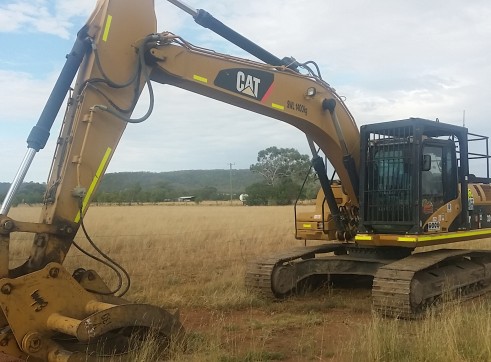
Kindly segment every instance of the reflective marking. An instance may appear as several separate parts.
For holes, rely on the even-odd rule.
[[[283,105],[275,104],[277,103],[272,103],[272,107],[276,109],[283,110],[284,110],[284,106]]]
[[[420,242],[437,240],[452,239],[456,239],[465,237],[480,236],[487,235],[491,235],[491,229],[487,228],[488,229],[477,230],[479,231],[456,232],[431,236],[430,235],[426,236],[416,237],[398,237],[397,239],[398,241],[413,242]]]
[[[303,224],[303,226],[302,224],[303,228],[310,228],[308,229],[312,228],[312,225],[311,224]]]
[[[359,240],[368,241],[372,240],[372,236],[366,235],[356,235],[355,238],[355,240]]]
[[[416,242],[417,240],[417,238],[415,237],[398,237],[397,241],[410,242]]]
[[[107,163],[112,150],[110,147],[108,147],[103,157],[94,177],[90,186],[84,198],[82,205],[82,211],[83,213],[86,209],[91,196],[102,174]],[[80,212],[79,210],[75,218],[74,222],[77,223],[80,221]]]
[[[207,78],[196,75],[193,75],[193,79],[197,81],[199,81],[204,83],[208,83],[208,82]]]
[[[102,39],[105,43],[107,41],[108,35],[110,28],[112,20],[112,16],[108,14],[105,27]]]

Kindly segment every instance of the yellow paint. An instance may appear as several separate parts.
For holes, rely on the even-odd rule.
[[[277,103],[272,103],[272,107],[276,109],[283,110],[284,110],[284,106],[283,105],[275,104]]]
[[[416,242],[417,240],[417,238],[415,237],[398,237],[397,240],[403,242]]]
[[[422,242],[438,240],[442,240],[449,239],[447,240],[462,238],[487,235],[491,235],[491,229],[487,229],[475,230],[471,231],[459,232],[455,232],[442,234],[421,236],[409,237],[398,237],[397,241],[408,242]]]
[[[312,228],[312,225],[310,224],[303,224],[303,226],[302,224],[303,228],[308,228],[308,229]]]
[[[372,236],[360,234],[359,234],[355,236],[355,240],[368,241],[372,240]]]
[[[203,82],[204,83],[208,83],[208,79],[207,78],[196,75],[193,75],[193,79],[197,81]]]
[[[105,43],[107,41],[110,28],[112,20],[112,16],[110,15],[108,15],[106,20],[106,24],[105,26],[103,35],[102,39]]]
[[[104,170],[110,156],[112,149],[108,147],[103,157],[94,177],[88,190],[83,200],[82,207],[82,212],[85,212],[86,209],[89,201],[93,192],[94,192],[96,186]],[[74,222],[78,223],[80,220],[80,211],[79,211],[76,216]]]

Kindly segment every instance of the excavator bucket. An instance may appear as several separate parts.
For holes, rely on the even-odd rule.
[[[172,313],[156,306],[130,303],[118,297],[101,295],[88,291],[71,276],[60,264],[50,263],[44,269],[16,278],[2,278],[0,289],[0,306],[3,312],[3,318],[7,323],[0,333],[0,352],[22,359],[49,361],[100,361],[112,359],[133,360],[142,342],[152,337],[162,349],[162,355],[172,346],[181,346],[184,340],[184,331],[179,319],[178,312]],[[90,284],[97,287],[101,281],[95,272],[89,270]]]

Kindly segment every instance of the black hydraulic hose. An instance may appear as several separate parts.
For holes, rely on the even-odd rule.
[[[331,186],[331,184],[326,173],[325,165],[321,157],[317,155],[313,157],[311,161],[313,167],[317,173],[321,187],[324,193],[325,198],[329,207],[332,217],[336,225],[337,230],[342,232],[347,231],[341,220],[340,212],[333,192]]]
[[[105,72],[101,62],[98,50],[96,45],[92,40],[91,45],[94,54],[97,67],[101,73],[103,79],[92,79],[88,81],[92,82],[97,80],[99,81],[103,81],[109,86],[113,88],[124,88],[134,83],[139,73],[139,63],[137,63],[135,67],[134,72],[126,82],[121,83],[117,83],[113,81],[109,78]]]
[[[352,155],[349,152],[343,132],[335,111],[336,103],[336,99],[330,98],[332,99],[324,99],[322,103],[322,108],[329,111],[342,149],[343,155],[343,163],[348,173],[349,178],[355,194],[358,199],[359,197],[359,177],[355,162]]]
[[[205,10],[201,9],[197,9],[197,14],[194,18],[195,22],[202,26],[211,30],[239,47],[249,53],[266,63],[275,66],[286,66],[294,69],[297,67],[288,60],[282,60],[253,42],[222,23]]]
[[[91,258],[105,265],[114,271],[118,279],[118,284],[115,290],[106,293],[100,292],[96,292],[97,294],[106,295],[115,295],[115,293],[120,292],[119,297],[123,296],[129,290],[131,283],[131,279],[128,272],[124,268],[105,253],[97,246],[89,235],[85,227],[82,207],[80,204],[80,225],[86,238],[90,244],[105,260],[103,260],[95,255],[91,254],[86,251],[73,241],[72,242],[75,247],[80,251]],[[123,281],[121,272],[123,273],[126,279],[126,285],[122,292],[121,291],[123,285]]]
[[[145,83],[147,86],[149,94],[149,99],[150,103],[147,112],[141,117],[136,119],[132,119],[122,114],[111,108],[104,105],[94,105],[93,107],[100,110],[105,111],[122,120],[128,123],[139,123],[143,122],[148,119],[153,111],[154,105],[154,97],[153,88],[151,84],[150,76],[145,66],[145,53],[144,55],[145,46],[148,42],[154,40],[154,35],[148,35],[138,50],[138,56],[139,68],[144,77]],[[138,99],[138,95],[136,92],[133,102],[128,111],[132,111],[135,106]],[[139,85],[140,77],[140,71],[135,82],[137,87]],[[110,100],[106,97],[105,97],[108,101]],[[136,87],[134,91],[137,91]]]
[[[67,55],[67,59],[36,125],[32,129],[27,139],[28,147],[37,151],[44,148],[49,137],[51,128],[64,100],[67,93],[85,55],[90,48],[90,42],[87,36],[87,30],[85,26],[77,33],[77,38],[71,52]]]
[[[323,79],[322,78],[321,74],[320,69],[316,62],[312,61],[308,61],[299,65],[301,65],[303,67],[307,69],[308,69],[311,74],[316,76],[321,79]],[[309,64],[312,64],[316,68],[317,74],[316,74],[310,70]]]

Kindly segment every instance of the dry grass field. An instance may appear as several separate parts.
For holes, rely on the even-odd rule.
[[[423,321],[403,321],[382,319],[372,313],[370,291],[366,285],[354,289],[339,287],[317,290],[308,295],[294,297],[280,302],[266,301],[247,291],[244,286],[245,261],[267,252],[298,246],[303,242],[293,239],[293,207],[251,207],[210,204],[206,205],[183,204],[178,205],[132,206],[94,206],[88,211],[85,222],[88,232],[95,242],[130,273],[132,283],[127,298],[133,301],[146,302],[171,309],[178,308],[188,336],[187,349],[172,351],[170,358],[177,361],[215,361],[230,362],[263,361],[491,361],[491,298],[484,297],[458,305],[447,306],[438,316],[430,314]],[[96,269],[112,287],[117,280],[111,271],[84,256],[73,247],[64,263],[69,271],[79,267]],[[15,234],[12,241],[12,256],[14,264],[19,264],[25,260],[31,245],[31,236]],[[11,210],[9,216],[17,220],[36,221],[41,208],[21,206]],[[149,341],[135,360],[151,361],[163,358],[158,353],[158,341]],[[456,245],[489,249],[490,240]],[[77,243],[91,250],[81,231],[76,238]]]

